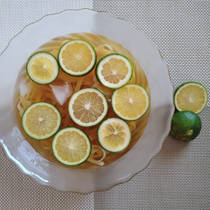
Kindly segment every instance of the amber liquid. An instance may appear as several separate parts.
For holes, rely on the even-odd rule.
[[[58,87],[58,86],[63,87],[64,86],[69,87],[70,94],[63,105],[61,105],[55,96],[50,85],[39,85],[31,81],[26,72],[25,64],[21,70],[18,77],[15,88],[14,99],[15,116],[19,127],[24,137],[37,152],[50,161],[55,163],[61,165],[55,158],[52,152],[51,145],[53,137],[46,140],[40,141],[35,140],[26,135],[21,124],[21,116],[17,106],[21,100],[20,85],[23,84],[29,88],[29,92],[22,103],[22,107],[23,111],[29,104],[40,101],[45,101],[51,103],[57,107],[61,113],[62,117],[62,123],[60,129],[70,126],[74,126],[79,128],[85,132],[89,137],[91,139],[92,145],[99,145],[97,138],[97,129],[99,125],[94,126],[90,128],[86,128],[79,126],[72,121],[68,113],[68,102],[71,95],[79,89],[90,87],[95,87],[103,91],[108,100],[109,106],[109,110],[106,118],[113,117],[117,117],[113,111],[110,101],[113,90],[105,87],[98,82],[95,75],[95,69],[87,75],[82,77],[76,78],[66,74],[61,69],[58,77],[51,85]],[[43,51],[52,53],[57,57],[58,52],[63,43],[69,40],[76,39],[82,39],[87,41],[93,45],[96,50],[98,60],[107,54],[115,52],[122,54],[129,58],[134,68],[134,73],[130,83],[134,83],[142,85],[147,91],[150,97],[150,92],[147,79],[140,65],[130,52],[121,45],[102,36],[86,33],[81,33],[79,34],[71,34],[56,38],[41,46],[37,51]],[[150,108],[145,115],[134,123],[129,121],[130,126],[136,125],[136,128],[132,132],[132,139],[130,145],[123,151],[119,153],[107,153],[106,158],[103,160],[106,165],[115,161],[127,153],[137,142],[139,140],[145,129],[148,121],[150,110]],[[87,161],[76,168],[84,169],[100,167]],[[29,101],[26,104],[25,101]]]

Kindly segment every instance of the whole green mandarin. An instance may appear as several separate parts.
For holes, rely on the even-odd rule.
[[[176,113],[175,113],[172,119],[170,135],[174,138],[180,141],[187,142],[188,142],[195,139],[199,134],[201,130],[202,125],[200,117],[195,113],[191,111],[181,111]]]

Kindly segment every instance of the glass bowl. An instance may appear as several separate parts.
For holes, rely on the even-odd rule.
[[[76,11],[69,10],[56,14],[46,16],[40,20],[27,26],[16,36],[11,41],[6,49],[0,57],[0,63],[1,73],[0,82],[1,86],[0,93],[1,100],[0,105],[0,144],[4,150],[7,157],[13,161],[20,169],[23,173],[28,175],[40,184],[48,186],[63,191],[69,191],[83,193],[89,193],[95,191],[106,190],[118,184],[129,180],[137,173],[146,167],[150,161],[160,150],[164,141],[170,130],[171,119],[174,113],[173,96],[173,88],[171,83],[167,66],[162,59],[159,51],[147,38],[145,34],[131,26],[130,24],[123,20],[118,19],[104,12],[97,12],[85,9]],[[140,65],[147,79],[150,92],[150,99],[151,105],[147,124],[142,136],[132,148],[124,155],[120,157],[115,161],[102,167],[90,168],[86,169],[78,168],[65,167],[48,160],[38,153],[25,139],[21,132],[15,119],[13,95],[15,91],[15,84],[20,70],[30,55],[41,46],[48,41],[61,36],[72,33],[83,33],[85,32],[104,36],[109,39],[117,42],[125,48],[133,55]]]

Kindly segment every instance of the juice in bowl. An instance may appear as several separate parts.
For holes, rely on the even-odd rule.
[[[137,141],[141,141],[141,137],[146,127],[149,118],[150,110],[150,106],[144,115],[138,119],[133,120],[123,119],[124,122],[128,125],[131,132],[131,139],[127,147],[123,150],[119,152],[113,152],[106,149],[100,144],[99,137],[100,127],[107,119],[120,118],[119,116],[113,108],[112,102],[115,89],[105,86],[107,85],[102,84],[96,70],[100,61],[108,55],[116,53],[125,56],[130,62],[132,64],[133,72],[129,81],[126,85],[133,84],[137,84],[143,87],[148,94],[148,98],[150,98],[150,90],[146,76],[140,65],[131,53],[120,44],[103,36],[89,33],[74,33],[53,39],[41,46],[36,52],[44,52],[52,54],[57,60],[62,46],[72,40],[83,40],[91,44],[96,54],[97,59],[93,68],[84,75],[72,75],[59,68],[59,73],[56,75],[54,80],[48,84],[36,84],[26,70],[28,65],[27,61],[20,71],[15,87],[14,100],[14,107],[16,119],[17,122],[22,134],[34,149],[45,158],[54,163],[65,167],[69,167],[59,162],[55,157],[52,147],[52,141],[56,134],[43,140],[36,140],[27,135],[22,126],[22,117],[25,110],[32,104],[39,102],[48,102],[58,109],[61,115],[61,124],[58,131],[68,127],[74,127],[79,129],[87,135],[91,143],[91,152],[86,161],[77,166],[71,166],[71,168],[87,169],[101,167],[109,164],[115,161],[124,155],[133,148]],[[85,90],[87,88],[93,88],[102,92],[108,103],[107,112],[104,118],[97,125],[87,126],[77,123],[73,119],[69,110],[69,105],[73,95],[81,90]]]

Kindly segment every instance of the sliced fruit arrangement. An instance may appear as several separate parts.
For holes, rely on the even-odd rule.
[[[133,75],[133,67],[128,58],[123,55],[115,53],[107,54],[112,51],[107,51],[104,57],[100,59],[96,67],[96,76],[99,82],[107,89],[112,92],[111,105],[115,113],[122,119],[116,118],[109,118],[105,120],[109,108],[108,101],[103,93],[98,89],[91,87],[81,89],[73,94],[70,99],[68,105],[68,111],[73,122],[80,126],[87,127],[91,127],[101,123],[97,129],[97,135],[101,150],[103,151],[103,159],[106,155],[105,150],[109,152],[119,152],[127,148],[131,140],[132,135],[129,125],[123,120],[128,120],[135,121],[144,115],[148,109],[150,104],[149,97],[146,90],[142,86],[135,84],[128,84]],[[52,150],[55,157],[61,163],[70,166],[80,165],[88,159],[91,153],[92,144],[87,134],[78,128],[74,127],[66,127],[58,131],[61,125],[62,118],[60,113],[55,106],[47,102],[37,102],[29,106],[22,115],[22,126],[27,135],[37,140],[42,140],[47,139],[55,135],[52,142]],[[52,54],[45,52],[39,52],[32,55],[29,59],[26,66],[27,73],[31,80],[39,84],[46,85],[54,81],[59,76],[59,67],[69,75],[78,77],[90,73],[95,67],[97,59],[96,51],[92,45],[84,40],[77,39],[69,41],[62,45],[58,53],[58,62]],[[61,106],[65,103],[60,103]]]
[[[31,80],[35,82],[36,83],[44,85],[44,84],[48,84],[52,82],[58,77],[59,71],[59,67],[56,59],[52,54],[45,52],[37,52],[30,57],[26,65],[26,69],[27,73]]]
[[[91,44],[86,41],[82,40],[71,40],[63,45],[60,49],[58,56],[58,58],[59,64],[63,71],[73,76],[82,76],[89,73],[94,67],[96,63],[97,59],[96,53],[94,48]]]
[[[69,108],[68,106],[70,116],[74,122],[81,126],[88,127],[93,126],[99,123],[103,120],[106,115],[108,111],[108,103],[106,98],[102,92],[95,88],[86,88],[80,90],[73,94],[69,102]]]
[[[180,141],[190,141],[195,139],[199,134],[201,130],[201,126],[202,126],[200,117],[195,113],[191,111],[181,111],[176,113],[175,113],[172,119],[170,135],[174,138]]]
[[[31,105],[27,108],[23,114],[22,119],[22,126],[27,135],[37,140],[43,140],[49,138],[55,134],[58,130],[61,124],[61,115],[57,108],[51,104],[46,102],[38,102]]]
[[[100,124],[100,125],[97,132],[98,138],[99,144],[100,142],[101,147],[110,152],[119,152],[125,149],[129,145],[131,138],[131,133],[129,125],[124,121],[120,119],[116,118],[109,118],[105,120]]]
[[[149,97],[147,91],[141,86],[137,84],[128,84],[121,88],[114,91],[112,97],[111,101],[112,107],[115,113],[121,118],[125,120],[136,120],[142,117],[147,111],[149,107],[150,103]]]
[[[68,127],[61,130],[57,133],[53,139],[52,144],[52,150],[57,160],[63,164],[67,165],[72,166],[80,165],[81,164],[87,160],[91,153],[91,148],[92,148],[90,140],[88,136],[81,130],[75,127]]]
[[[196,113],[200,113],[205,107],[207,103],[208,97],[206,88],[201,84],[196,82],[187,82],[178,87],[175,93],[174,100],[175,106],[178,111],[182,111],[186,110],[195,112]]]
[[[102,58],[98,63],[96,67],[96,75],[98,80],[105,86],[112,89],[116,89],[121,87],[128,83],[131,79],[133,74],[133,67],[129,59],[124,56],[120,54],[114,53],[112,53]]]

